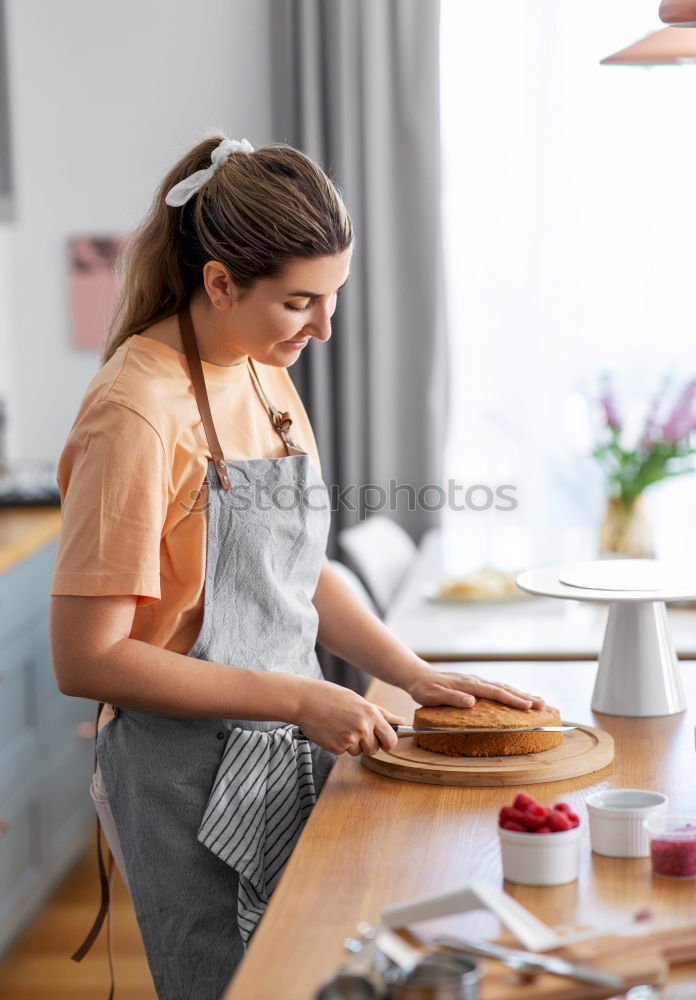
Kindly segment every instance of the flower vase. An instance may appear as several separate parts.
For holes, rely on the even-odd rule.
[[[653,558],[654,554],[653,527],[646,511],[642,494],[630,501],[615,497],[609,498],[603,521],[600,528],[599,549],[601,554],[610,554],[635,558]]]

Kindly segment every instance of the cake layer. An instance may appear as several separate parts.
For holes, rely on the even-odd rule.
[[[453,727],[486,728],[531,727],[561,725],[562,721],[559,709],[547,705],[542,709],[522,710],[480,697],[472,708],[460,708],[452,706],[426,706],[415,709],[413,727]],[[445,733],[419,734],[413,737],[417,746],[433,752],[451,756],[486,757],[535,753],[558,746],[562,742],[563,733],[507,733],[455,734]]]

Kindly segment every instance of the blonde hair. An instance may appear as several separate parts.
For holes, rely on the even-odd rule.
[[[221,261],[244,296],[258,279],[277,277],[291,258],[313,258],[341,253],[353,243],[353,227],[340,191],[318,165],[304,153],[284,143],[271,144],[249,153],[234,153],[187,203],[180,207],[168,207],[164,198],[170,188],[195,171],[210,166],[212,152],[225,136],[216,132],[202,140],[169,171],[157,190],[147,216],[127,240],[115,264],[121,287],[108,329],[101,361],[103,365],[124,341],[155,323],[179,312],[203,281],[202,269],[209,260]]]

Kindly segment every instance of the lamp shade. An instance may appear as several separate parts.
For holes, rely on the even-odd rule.
[[[696,0],[662,0],[659,10],[659,14],[660,20],[666,24],[685,27],[696,27]]]
[[[669,65],[696,62],[696,31],[682,27],[668,27],[652,33],[633,44],[601,60],[601,65],[636,65],[640,66]]]

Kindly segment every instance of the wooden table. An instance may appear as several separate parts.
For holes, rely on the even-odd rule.
[[[601,650],[609,605],[521,596],[519,601],[500,603],[439,603],[428,600],[427,595],[436,592],[439,581],[453,570],[452,553],[457,551],[454,540],[445,532],[434,529],[425,534],[416,557],[386,616],[386,624],[410,648],[427,660],[580,660],[596,658]],[[670,606],[668,614],[671,633],[679,658],[696,660],[696,609]]]
[[[497,810],[511,799],[511,789],[439,786],[397,781],[370,772],[355,758],[343,754],[336,762],[241,965],[225,996],[227,1000],[258,1000],[276,996],[288,1000],[310,1000],[319,983],[346,959],[343,940],[354,933],[358,920],[377,921],[385,905],[449,890],[480,879],[503,886],[496,830]],[[555,663],[464,663],[450,667],[494,679],[511,680],[522,688],[540,692],[568,718],[601,727],[614,736],[617,757],[613,766],[595,775],[528,787],[545,804],[563,799],[572,803],[586,827],[580,880],[563,886],[539,888],[505,885],[506,890],[548,924],[577,923],[615,927],[646,905],[656,914],[693,920],[696,913],[696,881],[676,882],[652,876],[649,859],[610,859],[591,854],[584,801],[589,792],[606,787],[651,788],[668,794],[672,809],[696,811],[696,754],[693,741],[696,718],[696,662],[681,664],[690,707],[689,712],[665,718],[634,719],[594,715],[589,708],[596,667],[593,662]],[[493,937],[499,930],[496,920],[480,913],[428,920],[414,928],[427,939],[444,932]],[[409,717],[415,705],[404,691],[373,680],[366,697]]]

